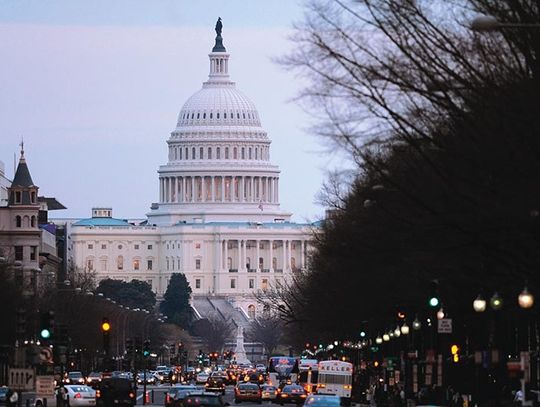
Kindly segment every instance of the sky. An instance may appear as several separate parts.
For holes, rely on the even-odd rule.
[[[158,200],[158,167],[167,161],[167,141],[183,104],[207,79],[209,67],[208,56],[215,39],[214,25],[218,16],[222,17],[224,44],[230,54],[229,71],[238,88],[256,104],[264,127],[272,141],[271,161],[281,167],[280,196],[282,209],[293,212],[295,221],[317,220],[325,210],[313,202],[328,169],[335,161],[320,140],[310,134],[311,117],[292,100],[301,89],[302,80],[273,61],[287,53],[294,45],[287,37],[291,34],[293,22],[301,20],[304,12],[301,1],[291,0],[91,0],[0,0],[0,149],[0,160],[5,163],[7,177],[12,179],[14,152],[18,154],[20,140],[24,139],[27,161],[35,184],[40,187],[40,195],[55,197],[69,209],[52,213],[52,217],[89,217],[92,206],[112,206],[115,218],[142,218],[149,210],[150,204]]]

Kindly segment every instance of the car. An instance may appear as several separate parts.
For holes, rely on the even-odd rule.
[[[191,393],[196,392],[200,393],[201,389],[194,385],[175,385],[168,390],[165,394],[165,404],[164,402],[165,407],[182,407],[182,403],[185,397]]]
[[[169,377],[171,370],[169,369],[165,370],[157,370],[154,374],[154,376],[157,382],[162,384],[170,381]]]
[[[234,399],[237,404],[243,401],[249,401],[253,402],[254,401],[260,404],[262,401],[262,394],[261,389],[258,384],[254,383],[247,382],[243,382],[238,384],[235,388],[235,397]]]
[[[307,397],[304,403],[304,406],[317,407],[340,407],[341,403],[340,397],[336,395],[326,395],[312,394]]]
[[[290,403],[303,404],[307,398],[307,394],[305,390],[302,386],[294,384],[289,385],[285,385],[281,391],[280,390],[279,395],[276,400],[282,405],[286,403]]]
[[[262,396],[262,400],[276,400],[278,395],[278,390],[276,386],[270,385],[262,385],[261,388]]]
[[[3,386],[1,387],[0,388],[0,405],[7,405],[7,397],[8,391],[11,395],[10,389],[7,386]]]
[[[206,391],[215,392],[219,392],[223,394],[225,394],[226,385],[225,384],[225,380],[223,376],[218,374],[213,373],[207,380],[205,386]]]
[[[196,393],[191,393],[184,398],[182,405],[184,407],[224,407],[229,406],[229,403],[224,403],[221,395],[215,393],[203,392]]]
[[[204,372],[201,372],[197,374],[195,380],[197,385],[198,384],[205,384],[207,381],[209,377],[209,374]]]
[[[81,371],[73,371],[72,372],[68,372],[64,377],[63,382],[65,384],[85,384],[85,379]]]
[[[144,384],[145,381],[146,383],[147,384],[155,384],[156,382],[156,378],[152,372],[148,371],[144,372],[143,370],[142,372],[138,372],[136,377],[137,379],[137,383],[140,384]]]
[[[122,406],[129,407],[134,407],[136,400],[136,393],[132,381],[124,378],[116,378],[112,377],[110,378],[104,378],[98,385],[96,391],[96,401],[97,407],[118,407]]]
[[[81,407],[96,406],[96,391],[89,386],[85,385],[64,385],[66,392],[69,407]]]
[[[255,368],[256,370],[256,371],[265,373],[266,371],[266,366],[263,364],[257,364]]]
[[[86,378],[86,384],[90,386],[94,386],[101,381],[102,377],[101,372],[91,372]]]

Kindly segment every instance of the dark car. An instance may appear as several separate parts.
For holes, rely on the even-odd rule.
[[[307,398],[307,394],[302,386],[298,385],[285,385],[279,394],[277,401],[282,405],[286,403],[290,403],[303,404],[306,398]]]
[[[181,407],[183,401],[185,397],[191,393],[199,393],[202,391],[197,386],[191,385],[177,385],[170,388],[165,394],[165,407]]]
[[[182,404],[183,407],[222,407],[229,406],[229,403],[224,403],[222,399],[221,395],[215,393],[203,392],[197,393],[192,393],[186,396]]]
[[[243,382],[238,384],[235,388],[235,403],[240,403],[243,401],[249,401],[253,402],[254,401],[258,403],[262,403],[262,392],[258,384],[254,383],[247,382]]]
[[[212,374],[208,379],[205,385],[205,389],[206,391],[215,392],[219,392],[223,394],[225,394],[226,385],[225,384],[225,380],[223,376],[217,375]]]
[[[136,393],[131,380],[123,378],[104,378],[98,385],[96,391],[96,401],[97,407],[115,407],[119,406],[134,407],[136,400]]]

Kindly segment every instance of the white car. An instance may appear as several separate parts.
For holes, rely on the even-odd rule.
[[[67,392],[68,402],[69,407],[87,407],[96,405],[96,391],[90,387],[85,385],[64,385]]]
[[[209,374],[204,372],[201,372],[197,374],[196,379],[196,384],[202,384],[206,383],[209,377]]]

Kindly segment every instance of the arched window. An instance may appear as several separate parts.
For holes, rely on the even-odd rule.
[[[222,158],[220,156],[220,147],[217,147],[216,156],[217,160],[218,159]]]
[[[243,146],[241,149],[241,159],[245,159],[245,149]]]
[[[237,159],[238,158],[237,155],[237,149],[235,146],[233,149],[233,159]]]
[[[194,119],[194,113],[192,113],[191,118],[192,119]]]
[[[219,111],[216,116],[218,120],[220,117]]]
[[[256,146],[255,151],[255,160],[258,160],[258,149]]]
[[[208,151],[207,158],[210,159],[212,159],[212,148],[210,147],[209,146]]]
[[[200,119],[200,113],[197,113],[197,119]]]
[[[277,268],[277,258],[275,257],[273,257],[272,262],[272,267],[275,271]]]
[[[252,158],[252,149],[250,146],[248,152],[250,154],[248,154],[250,161]]]
[[[227,147],[225,147],[225,159],[229,159],[229,148]]]
[[[264,259],[263,257],[259,257],[259,269],[261,269],[261,271],[264,267]]]
[[[21,216],[17,215],[16,218],[16,227],[20,227],[19,228],[23,225],[22,224]]]
[[[30,222],[30,226],[32,227],[36,227],[36,216],[32,216]]]
[[[203,119],[206,119],[206,113],[203,113]]]
[[[187,147],[185,149],[185,159],[189,159],[188,153],[189,151]]]
[[[174,159],[177,160],[178,160],[178,152],[177,148],[174,148]]]
[[[227,119],[227,114],[228,113],[224,112],[224,119]]]
[[[198,158],[203,159],[204,152],[204,148],[202,147],[200,147],[200,152],[199,150],[200,156],[200,157]]]
[[[210,115],[210,119],[214,118],[213,117],[213,113],[211,111]]]
[[[248,307],[248,316],[250,319],[254,319],[255,317],[255,305],[251,304]]]
[[[196,159],[195,155],[196,151],[195,147],[192,147],[192,159]]]
[[[117,269],[119,270],[123,270],[123,263],[124,265],[123,255],[122,257],[121,255],[117,257]]]
[[[182,148],[179,148],[179,159],[182,160]]]

